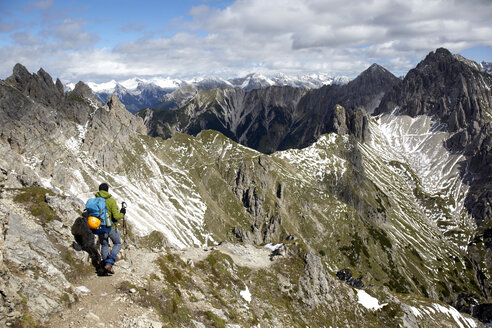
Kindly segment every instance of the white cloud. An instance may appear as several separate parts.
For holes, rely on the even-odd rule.
[[[452,0],[374,0],[362,2],[353,0],[239,0],[221,10],[204,5],[191,8],[190,12],[191,20],[177,21],[181,31],[171,36],[146,37],[121,43],[112,49],[98,49],[94,47],[99,37],[86,31],[86,22],[80,20],[67,18],[39,36],[27,34],[14,34],[15,43],[9,50],[32,63],[36,62],[47,70],[70,79],[91,79],[122,78],[138,75],[166,75],[184,77],[199,75],[236,75],[240,72],[258,71],[264,73],[284,72],[291,73],[323,72],[354,75],[376,62],[397,73],[407,71],[430,51],[443,46],[454,52],[476,46],[492,46],[492,26],[489,21],[492,16],[492,2],[485,0],[456,1]],[[0,48],[0,73],[4,73],[7,60],[4,56],[13,57]],[[40,1],[32,4],[45,9],[50,7],[50,1]],[[143,27],[130,24],[120,28],[137,31]],[[36,40],[45,37],[44,45],[40,45]]]

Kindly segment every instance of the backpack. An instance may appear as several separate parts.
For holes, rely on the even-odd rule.
[[[106,205],[106,200],[101,197],[95,197],[90,199],[86,203],[86,208],[87,216],[89,217],[93,216],[98,218],[101,222],[100,226],[96,229],[91,229],[94,234],[103,234],[108,233],[111,229],[112,224]]]

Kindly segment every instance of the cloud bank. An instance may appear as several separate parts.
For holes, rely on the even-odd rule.
[[[3,78],[10,75],[13,65],[19,61],[32,70],[41,67],[64,80],[95,80],[122,79],[127,77],[164,75],[183,78],[201,75],[235,76],[251,72],[299,74],[318,72],[355,76],[375,61],[397,74],[404,73],[429,52],[443,46],[455,52],[478,46],[492,47],[492,23],[492,2],[488,0],[455,1],[451,0],[371,0],[363,2],[350,0],[237,0],[223,10],[205,4],[190,8],[187,19],[176,19],[172,24],[175,30],[172,34],[145,30],[145,22],[132,23],[121,22],[120,30],[140,33],[140,37],[120,42],[115,45],[100,47],[98,41],[105,38],[104,31],[90,32],[88,22],[72,13],[62,12],[50,1],[39,1],[28,4],[24,10],[41,12],[41,17],[52,17],[49,22],[41,18],[39,22],[33,21],[33,30],[21,27],[12,20],[6,21],[0,20],[0,35],[11,41],[0,49],[0,73]]]

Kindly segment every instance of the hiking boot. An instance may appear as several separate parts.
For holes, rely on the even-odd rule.
[[[106,271],[104,267],[99,267],[96,272],[97,276],[107,276],[109,275],[107,271]]]
[[[107,264],[104,266],[104,269],[109,273],[114,274],[114,271],[111,265]]]

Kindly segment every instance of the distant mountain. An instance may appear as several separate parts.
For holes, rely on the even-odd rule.
[[[186,80],[165,78],[144,79],[134,78],[120,82],[112,81],[101,83],[87,82],[87,84],[97,96],[98,100],[103,104],[110,98],[112,94],[116,94],[120,100],[130,112],[134,113],[143,108],[173,108],[190,99],[188,96],[181,97],[184,95],[189,95],[190,90],[210,90],[218,88],[240,88],[246,91],[257,89],[263,89],[272,86],[288,86],[306,89],[312,89],[332,84],[343,85],[351,81],[346,76],[337,76],[333,77],[326,74],[315,74],[300,76],[288,76],[284,74],[279,74],[272,77],[267,77],[260,74],[253,73],[240,78],[225,79],[217,77],[194,78],[190,80]],[[74,83],[66,83],[65,88],[69,90],[73,89]],[[166,96],[175,91],[174,95]],[[178,91],[182,87],[186,89]]]
[[[480,65],[481,65],[482,70],[487,73],[492,75],[492,62],[488,62],[482,61]]]
[[[146,110],[139,113],[144,119],[149,129],[150,135],[169,139],[176,131],[195,135],[206,129],[213,129],[244,145],[266,153],[284,149],[305,147],[311,144],[323,133],[334,132],[341,134],[352,134],[360,140],[365,138],[367,127],[367,112],[358,108],[363,107],[372,111],[378,104],[384,93],[392,88],[400,80],[381,66],[373,65],[348,84],[342,86],[334,84],[335,80],[323,79],[319,76],[313,77],[319,81],[324,80],[326,85],[318,89],[310,90],[303,88],[288,86],[271,86],[267,88],[259,87],[274,83],[270,79],[252,75],[240,80],[234,80],[232,83],[241,84],[242,88],[228,89],[200,90],[196,87],[187,86],[165,96],[165,100],[158,108],[180,108],[173,110]],[[295,83],[284,76],[283,83]],[[253,85],[258,88],[246,90]],[[280,75],[276,81],[282,81]]]

